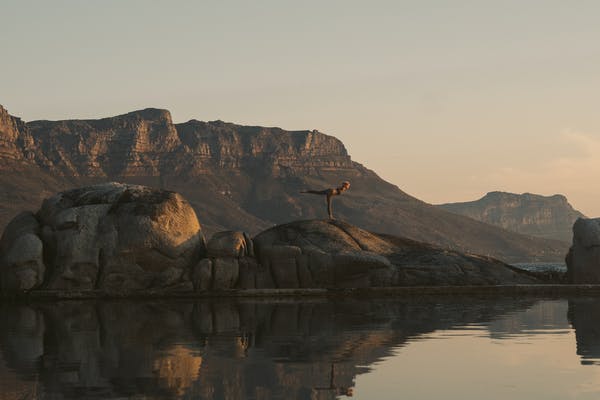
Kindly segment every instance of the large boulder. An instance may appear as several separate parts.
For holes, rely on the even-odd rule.
[[[45,200],[37,215],[24,214],[16,218],[5,233],[6,238],[1,253],[3,260],[8,260],[2,266],[2,274],[9,276],[16,275],[12,272],[21,264],[39,272],[24,288],[35,287],[45,280],[45,288],[57,290],[85,290],[98,289],[110,292],[115,291],[123,292],[151,288],[192,288],[191,268],[205,252],[204,238],[196,215],[189,203],[177,193],[135,185],[109,183],[65,191]],[[40,277],[43,273],[43,266],[46,270],[46,278]],[[46,266],[41,263],[43,253]],[[20,258],[15,258],[14,254],[20,254]]]
[[[373,234],[341,221],[331,220],[308,220],[294,222],[269,229],[254,238],[254,245],[260,264],[270,271],[276,287],[285,288],[310,287],[353,287],[388,286],[393,284],[395,268],[385,256],[396,252],[396,246]]]
[[[573,227],[573,242],[566,259],[569,281],[572,283],[595,284],[600,283],[600,218],[592,219],[578,218]]]
[[[375,234],[341,221],[331,220],[309,220],[294,222],[274,227],[256,236],[253,241],[258,259],[261,265],[270,272],[276,287],[366,287],[389,286],[530,284],[539,282],[536,278],[493,258],[466,254],[443,249],[427,244],[393,236]]]

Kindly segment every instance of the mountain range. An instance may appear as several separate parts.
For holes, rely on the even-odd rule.
[[[194,207],[207,234],[222,230],[241,230],[254,234],[274,225],[294,220],[326,217],[325,199],[320,196],[299,193],[303,190],[332,188],[345,179],[353,185],[347,193],[334,199],[334,213],[337,218],[377,233],[391,234],[466,252],[493,256],[508,261],[561,261],[568,250],[568,243],[520,234],[444,210],[412,197],[351,158],[342,141],[315,130],[289,131],[278,128],[239,125],[222,121],[173,123],[169,111],[151,108],[103,119],[25,122],[11,115],[0,105],[0,229],[21,210],[37,210],[43,199],[58,191],[73,187],[109,181],[149,185],[180,192]]]
[[[528,193],[518,194],[497,191],[488,193],[479,200],[469,202],[449,203],[440,205],[443,209],[512,231],[538,237],[571,242],[573,235],[572,227],[577,218],[586,218],[583,214],[572,207],[567,200],[565,196],[558,194],[550,196],[545,196]]]

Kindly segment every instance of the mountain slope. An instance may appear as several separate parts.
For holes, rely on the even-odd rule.
[[[12,216],[24,209],[37,209],[42,198],[53,192],[71,187],[113,180],[160,187],[181,192],[192,204],[207,232],[229,229],[240,229],[254,234],[272,225],[299,219],[321,218],[327,215],[323,197],[298,193],[305,189],[325,189],[348,179],[352,184],[351,190],[334,200],[334,214],[338,218],[372,231],[398,235],[463,251],[491,255],[508,261],[561,260],[568,249],[566,244],[517,234],[457,215],[415,199],[350,158],[341,140],[316,131],[287,131],[277,128],[242,126],[220,121],[202,122],[194,120],[174,125],[167,110],[148,109],[96,120],[38,121],[24,123],[0,109],[0,225],[4,226]]]
[[[533,236],[564,241],[570,243],[572,239],[572,228],[576,218],[586,217],[571,206],[563,195],[543,196],[529,193],[517,194],[502,192],[490,192],[479,200],[468,202],[443,204],[439,206],[448,211],[465,216],[512,231]]]

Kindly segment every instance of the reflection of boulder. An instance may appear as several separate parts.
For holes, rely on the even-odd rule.
[[[34,288],[46,279],[48,289],[66,290],[73,289],[102,289],[108,291],[124,291],[149,288],[182,287],[192,289],[188,270],[204,251],[204,240],[199,223],[191,206],[177,193],[140,186],[110,183],[65,191],[45,200],[37,215],[21,214],[8,226],[0,253],[3,260],[0,264],[4,288],[6,292]],[[41,262],[42,246],[45,265]],[[44,268],[48,276],[44,277]]]
[[[179,345],[175,345],[164,354],[157,357],[154,361],[154,372],[157,379],[164,384],[165,388],[169,390],[173,390],[176,395],[182,396],[198,377],[202,362],[202,358],[189,349]]]
[[[37,368],[37,359],[44,354],[44,336],[46,327],[43,315],[35,308],[31,306],[19,305],[11,305],[5,304],[0,307],[0,340],[2,343],[2,351],[9,366],[25,372],[29,371],[32,372]]]
[[[577,353],[582,359],[582,364],[600,364],[600,327],[597,322],[600,317],[600,300],[591,298],[583,299],[573,299],[569,300],[568,318],[575,331],[577,346]]]
[[[578,218],[573,227],[573,242],[566,259],[569,280],[573,283],[581,283],[585,284],[600,283],[600,218],[592,219]]]
[[[116,303],[97,304],[84,302],[80,303],[62,303],[52,306],[43,306],[39,310],[44,316],[49,328],[45,335],[44,350],[40,373],[44,384],[54,392],[77,394],[82,397],[125,395],[136,393],[166,392],[175,395],[185,390],[197,370],[183,372],[182,369],[199,364],[191,346],[184,351],[176,343],[180,341],[191,343],[192,339],[188,325],[185,321],[191,310],[190,306],[165,306],[160,304]],[[103,388],[100,393],[91,392],[86,388]],[[187,376],[189,380],[179,379]]]
[[[6,355],[7,365],[28,379],[35,371],[48,398],[119,398],[137,394],[146,398],[244,399],[251,398],[293,399],[334,398],[351,390],[356,375],[367,371],[370,364],[390,355],[392,350],[415,336],[436,330],[491,320],[505,313],[530,306],[531,302],[493,299],[465,304],[461,299],[449,298],[443,300],[380,299],[376,301],[315,299],[302,303],[286,300],[271,302],[256,300],[222,300],[193,302],[67,302],[21,307],[4,305],[0,310],[0,350]],[[26,347],[32,349],[29,353],[22,350]]]

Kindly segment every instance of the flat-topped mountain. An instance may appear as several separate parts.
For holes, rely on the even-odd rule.
[[[571,206],[565,196],[558,194],[551,196],[544,196],[530,193],[518,194],[497,191],[488,193],[477,201],[443,204],[439,206],[448,211],[462,215],[512,231],[543,238],[559,240],[570,243],[573,237],[572,228],[575,221],[584,215]]]
[[[174,125],[168,110],[147,109],[109,118],[93,120],[37,121],[26,123],[10,115],[2,107],[0,114],[0,228],[21,211],[36,208],[45,197],[63,189],[110,181],[147,185],[177,191],[187,198],[195,209],[207,234],[220,230],[242,230],[254,234],[274,225],[300,219],[326,217],[325,200],[317,196],[300,194],[304,189],[326,189],[348,179],[352,184],[351,190],[334,200],[334,213],[337,218],[371,231],[398,235],[462,251],[491,255],[509,261],[562,260],[568,248],[567,244],[517,234],[457,215],[423,202],[403,192],[351,158],[340,140],[317,131],[288,131],[278,128],[238,125],[221,121],[202,122],[194,120]]]

